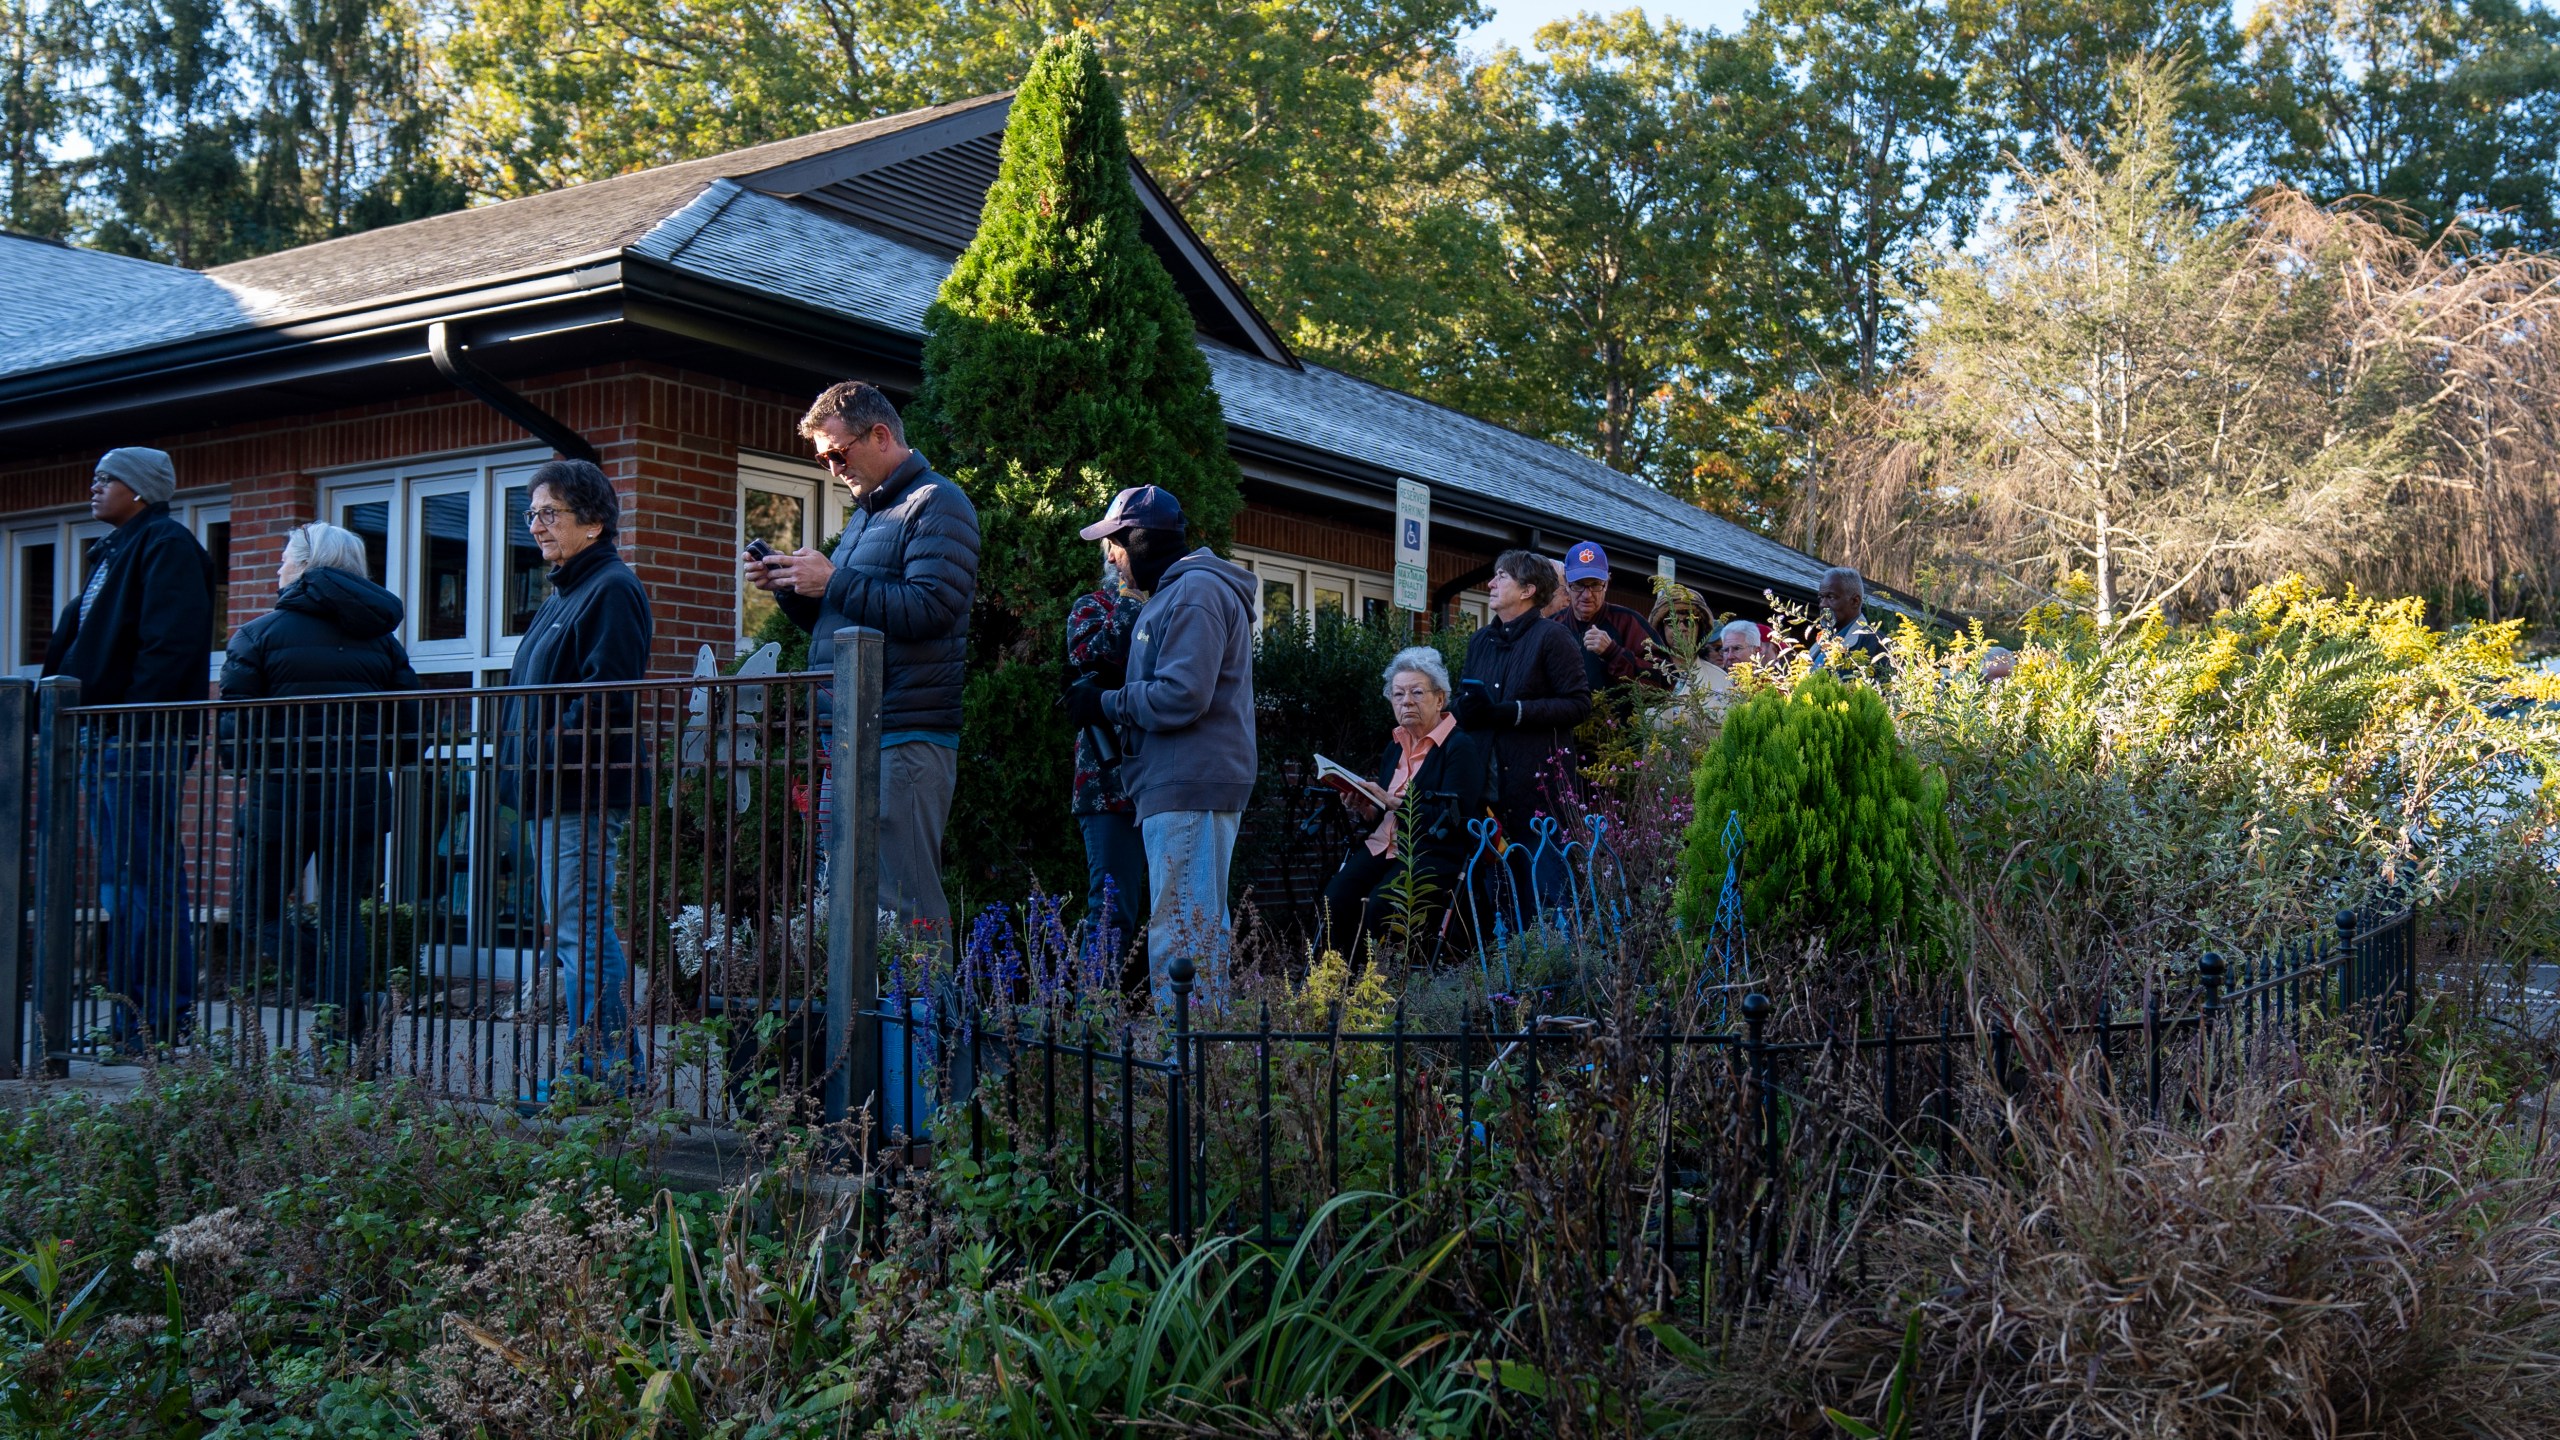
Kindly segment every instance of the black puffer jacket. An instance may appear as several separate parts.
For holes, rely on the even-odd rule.
[[[1572,732],[1591,712],[1591,696],[1581,648],[1564,626],[1530,612],[1510,621],[1490,622],[1469,639],[1463,679],[1484,681],[1499,718],[1491,733],[1497,777],[1497,809],[1507,838],[1516,843],[1535,843],[1530,821],[1535,812],[1562,813],[1549,790],[1559,771],[1568,776],[1573,772]]]
[[[421,683],[396,636],[404,610],[397,596],[362,576],[338,569],[315,569],[283,591],[271,612],[239,628],[229,639],[220,681],[225,700],[380,694],[418,690]],[[260,777],[260,807],[270,812],[348,806],[370,811],[381,800],[378,776],[401,736],[415,725],[405,706],[359,701],[339,705],[255,707],[222,715],[225,762]]]
[[[835,630],[848,626],[873,627],[884,634],[883,732],[959,732],[969,613],[976,590],[980,534],[975,509],[956,483],[932,470],[922,454],[913,452],[885,483],[866,496],[831,558],[836,570],[822,598],[783,593],[776,597],[782,611],[812,636],[808,664],[817,671],[832,667]]]
[[[502,708],[499,753],[501,795],[529,818],[600,808],[624,809],[634,802],[636,704],[629,685],[644,678],[653,637],[653,620],[646,592],[610,542],[598,542],[550,572],[554,592],[535,613],[514,656],[508,683],[515,686],[582,685],[597,687],[594,693],[509,698]]]

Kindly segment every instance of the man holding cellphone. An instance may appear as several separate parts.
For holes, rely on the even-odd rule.
[[[849,380],[820,395],[799,426],[821,462],[848,487],[856,512],[831,557],[807,546],[787,555],[752,540],[741,557],[744,580],[774,595],[781,612],[813,636],[807,664],[817,671],[832,668],[835,632],[850,625],[874,628],[885,636],[881,724],[880,904],[905,922],[924,922],[938,944],[947,942],[951,915],[941,882],[941,842],[955,788],[968,626],[978,567],[979,530],[973,505],[956,485],[905,444],[901,417],[878,387]],[[822,834],[833,806],[831,776],[819,791]]]

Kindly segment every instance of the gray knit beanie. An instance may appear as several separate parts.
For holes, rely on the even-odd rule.
[[[98,463],[95,472],[122,482],[147,504],[165,504],[172,500],[177,485],[172,458],[165,451],[141,447],[127,447],[108,451]]]

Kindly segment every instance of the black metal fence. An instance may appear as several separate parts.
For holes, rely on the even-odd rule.
[[[877,888],[869,841],[877,823],[879,636],[845,631],[834,674],[683,678],[604,686],[501,687],[158,706],[81,706],[73,680],[0,681],[0,823],[28,836],[24,863],[0,874],[0,904],[27,923],[1,928],[0,1064],[66,1070],[73,1061],[191,1044],[245,1056],[301,1052],[318,1064],[403,1075],[460,1099],[541,1103],[566,1076],[652,1106],[719,1120],[770,1089],[825,1086],[833,1114],[850,1107],[851,1016],[866,1006],[877,912],[854,898]]]
[[[2178,994],[2150,993],[2128,1011],[2092,1005],[2086,1019],[1960,1019],[1951,1005],[1919,1018],[1886,1007],[1866,1025],[1844,1017],[1778,1016],[1765,994],[1745,994],[1738,1028],[1696,1033],[1618,1026],[1587,1017],[1530,1016],[1505,1029],[1414,1030],[1397,1010],[1386,1025],[1347,1024],[1338,1006],[1321,1029],[1274,1027],[1266,1008],[1252,1028],[1195,1028],[1181,966],[1168,1023],[1146,1028],[1079,1018],[1068,1007],[948,1006],[896,993],[865,1018],[883,1028],[882,1116],[892,1142],[929,1137],[936,1148],[965,1145],[974,1164],[1019,1172],[1070,1213],[1107,1208],[1165,1233],[1241,1232],[1285,1242],[1333,1197],[1355,1189],[1421,1197],[1460,1210],[1490,1243],[1541,1220],[1494,1180],[1497,1161],[1621,1171],[1616,1240],[1658,1249],[1666,1263],[1706,1271],[1718,1232],[1768,1254],[1792,1192],[1808,1186],[1807,1146],[1948,1147],[1969,1120],[1999,1114],[2028,1057],[2094,1059],[2107,1085],[2157,1119],[2200,1106],[2219,1088],[2250,1081],[2315,1030],[2389,1048],[2412,1018],[2418,990],[2415,913],[2406,910],[2368,922],[2341,913],[2334,931],[2231,964],[2205,954]],[[1576,1108],[1608,1110],[1605,1126],[1577,1129]],[[1602,1132],[1612,1137],[1606,1154],[1569,1148]],[[1850,1168],[1891,1169],[1878,1151]]]

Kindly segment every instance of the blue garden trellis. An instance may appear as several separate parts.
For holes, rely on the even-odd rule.
[[[1748,839],[1738,810],[1729,810],[1720,837],[1725,868],[1716,911],[1706,948],[1708,967],[1701,982],[1718,987],[1718,1013],[1722,1010],[1722,988],[1749,971],[1746,925],[1740,874]]]
[[[1461,875],[1473,939],[1488,995],[1510,995],[1517,989],[1511,953],[1533,937],[1548,943],[1568,943],[1581,938],[1606,939],[1622,930],[1628,911],[1628,890],[1623,862],[1610,838],[1608,818],[1587,813],[1581,822],[1589,838],[1573,838],[1569,822],[1541,814],[1531,822],[1535,843],[1505,842],[1494,819],[1479,819],[1468,823],[1477,845]]]

